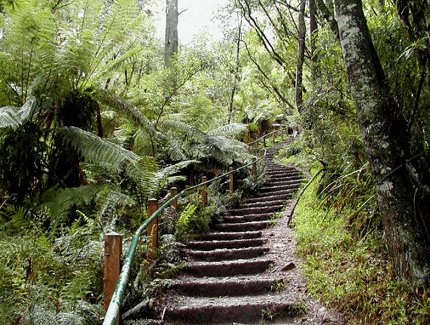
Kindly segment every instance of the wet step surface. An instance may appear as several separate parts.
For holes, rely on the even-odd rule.
[[[277,222],[269,217],[280,210],[297,191],[302,181],[301,174],[294,168],[281,166],[273,162],[273,156],[282,145],[277,147],[268,150],[266,160],[266,170],[267,180],[254,197],[249,199],[238,207],[228,211],[222,222],[213,226],[212,232],[200,236],[198,240],[191,241],[182,248],[188,260],[182,273],[169,287],[170,293],[160,311],[163,324],[230,324],[234,323],[249,324],[257,324],[264,320],[274,321],[278,319],[289,324],[295,315],[303,312],[300,303],[294,295],[288,296],[288,287],[281,278],[269,275],[273,262],[269,257],[269,248],[264,245],[267,240],[261,234]],[[279,290],[287,291],[280,296]],[[274,287],[279,292],[272,292]]]

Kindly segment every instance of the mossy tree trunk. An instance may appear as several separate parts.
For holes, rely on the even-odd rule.
[[[357,117],[372,172],[377,194],[377,200],[385,231],[385,239],[393,264],[399,275],[414,285],[428,282],[430,275],[430,253],[429,236],[427,231],[430,227],[429,217],[418,214],[415,200],[416,186],[412,181],[411,172],[412,167],[407,133],[407,122],[390,96],[386,83],[384,73],[371,39],[366,20],[363,11],[361,0],[335,0],[336,12],[340,38],[344,59],[357,113]]]
[[[305,16],[306,0],[301,0],[299,12],[299,21],[298,28],[299,26],[298,45],[298,53],[297,62],[296,77],[295,92],[295,96],[296,106],[299,113],[302,113],[303,93],[303,67],[305,56],[305,41],[306,31]]]
[[[178,0],[166,0],[166,19],[165,42],[165,66],[169,68],[171,59],[178,51],[179,38],[178,35],[178,25],[179,19],[178,4]]]

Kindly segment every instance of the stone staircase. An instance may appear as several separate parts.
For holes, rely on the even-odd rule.
[[[291,321],[299,309],[298,302],[285,295],[280,295],[278,291],[271,291],[283,280],[269,273],[273,260],[264,256],[268,252],[262,232],[276,222],[270,218],[273,213],[280,210],[294,194],[302,182],[302,178],[299,172],[293,168],[287,168],[273,162],[273,154],[279,149],[276,147],[268,150],[266,161],[267,171],[267,180],[254,198],[249,199],[238,208],[229,210],[222,223],[213,226],[212,232],[200,236],[198,240],[189,242],[183,250],[188,258],[184,271],[171,285],[171,293],[161,312],[163,324],[234,324],[238,323],[253,324],[275,322],[279,319],[283,321]]]

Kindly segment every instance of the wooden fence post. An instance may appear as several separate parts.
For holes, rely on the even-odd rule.
[[[152,220],[147,229],[147,235],[150,239],[150,242],[148,246],[148,252],[147,259],[150,261],[154,260],[156,256],[157,252],[158,242],[158,216],[153,220]],[[151,216],[157,211],[158,207],[158,200],[156,199],[149,199],[148,202],[148,214],[149,218]]]
[[[202,185],[201,189],[202,201],[203,207],[206,207],[207,203],[207,185],[205,184],[203,185]],[[207,181],[207,177],[205,176],[203,176],[202,179],[202,183],[205,183]]]
[[[272,138],[273,144],[275,144],[276,134],[276,129],[272,127]]]
[[[229,190],[232,194],[233,193],[234,187],[234,177],[232,171],[233,171],[233,167],[229,167],[229,172],[232,172],[229,175],[229,180],[230,178],[229,185]]]
[[[104,309],[107,310],[109,306],[117,282],[119,277],[121,268],[120,261],[121,256],[122,252],[122,235],[112,232],[105,235],[105,249],[104,253],[103,276],[103,287],[104,297],[103,301]],[[119,325],[120,319],[120,315],[119,313],[115,323]]]
[[[254,179],[255,181],[257,177],[257,169],[256,162],[256,158],[254,158],[256,157],[252,158],[252,167],[251,172]]]
[[[280,127],[281,135],[281,141],[283,141],[284,140],[283,135],[284,137],[283,130],[283,126],[281,123],[281,129]]]
[[[178,189],[176,187],[172,187],[170,190],[170,192],[171,198],[175,197],[178,193]],[[177,211],[178,213],[178,206],[177,199],[176,199],[171,202],[171,207],[173,207],[176,213]]]

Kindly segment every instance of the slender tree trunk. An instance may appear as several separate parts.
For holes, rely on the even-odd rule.
[[[242,39],[242,32],[243,16],[239,14],[238,19],[239,19],[238,26],[238,30],[236,44],[236,57],[235,68],[233,78],[234,76],[234,84],[232,89],[231,90],[229,107],[228,124],[230,124],[233,117],[234,99],[235,93],[236,93],[239,76],[240,62],[240,46]]]
[[[315,0],[309,0],[309,4],[310,28],[310,46],[312,65],[312,80],[315,80],[317,72],[316,69],[317,57],[315,53],[316,51],[316,41],[318,29],[318,27],[316,19],[316,9]]]
[[[297,66],[296,77],[295,94],[296,106],[300,114],[302,111],[302,107],[303,99],[302,101],[303,89],[303,67],[304,61],[305,43],[306,29],[305,20],[304,13],[305,15],[306,1],[308,0],[301,0],[299,12],[299,44]]]
[[[407,134],[407,124],[399,109],[390,98],[383,70],[372,42],[366,20],[363,11],[361,0],[335,0],[335,4],[340,38],[344,59],[357,113],[357,117],[373,176],[379,209],[385,230],[385,240],[394,266],[399,275],[413,284],[422,284],[429,280],[430,268],[430,249],[428,232],[430,220],[420,217],[416,210],[414,195],[415,187],[411,180],[408,169],[412,168],[410,163],[413,158],[408,157],[409,149]]]
[[[178,0],[166,0],[166,18],[165,41],[165,66],[169,68],[171,58],[178,52],[178,46],[179,42],[178,35],[178,23],[179,19],[178,4]]]
[[[323,0],[315,0],[316,6],[317,7],[319,11],[321,16],[328,22],[332,32],[334,33],[337,39],[339,39],[339,35],[338,24],[335,18],[334,19],[334,15],[326,5]]]

